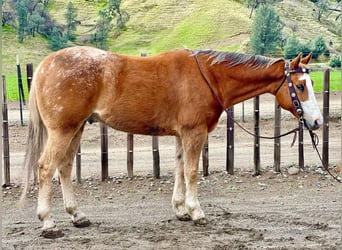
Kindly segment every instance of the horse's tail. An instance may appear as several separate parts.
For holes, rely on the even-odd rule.
[[[47,136],[46,128],[42,121],[37,105],[36,93],[35,82],[35,77],[33,77],[32,84],[29,97],[29,113],[30,111],[29,125],[27,141],[26,149],[25,158],[23,169],[23,182],[24,186],[20,200],[19,205],[23,205],[26,197],[32,172],[34,173],[34,179],[35,183],[37,182],[38,162],[45,145]]]

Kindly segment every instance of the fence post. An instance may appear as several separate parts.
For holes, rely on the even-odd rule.
[[[209,150],[208,141],[208,137],[207,135],[206,141],[203,148],[202,153],[202,158],[203,172],[203,176],[208,176],[209,174]]]
[[[254,174],[255,176],[260,174],[260,137],[259,139],[260,131],[259,126],[260,116],[259,109],[260,97],[258,96],[254,98],[254,118],[255,122],[254,131],[255,136],[254,139]]]
[[[276,137],[274,140],[274,171],[276,172],[280,172],[280,168],[281,152],[281,139],[279,136],[281,132],[281,109],[276,99],[275,100],[275,122],[274,137]]]
[[[31,85],[33,74],[33,64],[31,63],[26,65],[27,79],[27,83],[28,91],[30,92]]]
[[[108,178],[108,129],[106,125],[102,123],[100,123],[101,137],[101,176],[102,181],[107,180]]]
[[[80,145],[77,152],[76,157],[76,173],[77,183],[81,183],[81,145]]]
[[[20,113],[21,125],[24,125],[23,120],[23,115],[22,104],[26,105],[25,104],[25,102],[24,93],[22,81],[21,70],[19,62],[19,57],[17,54],[17,75],[18,85],[19,99]]]
[[[2,108],[3,118],[2,116],[3,124],[3,152],[4,168],[5,186],[9,186],[10,184],[10,164],[9,143],[8,122],[7,97],[6,99],[6,80],[5,76],[2,76]]]
[[[298,162],[299,160],[298,164],[299,168],[304,168],[304,139],[303,122],[301,121],[298,122],[299,127],[298,136]]]
[[[234,120],[234,107],[230,107],[228,110],[227,115],[227,138],[226,157],[226,171],[230,174],[234,174]]]
[[[152,145],[153,163],[153,172],[154,178],[160,179],[160,164],[159,147],[159,141],[158,136],[152,136]]]
[[[128,133],[127,136],[127,168],[128,176],[129,178],[133,178],[133,145],[133,135],[132,133]]]
[[[322,153],[322,157],[323,165],[324,163],[327,167],[329,163],[329,100],[330,78],[330,72],[328,68],[324,73],[324,83],[323,104],[323,138]]]

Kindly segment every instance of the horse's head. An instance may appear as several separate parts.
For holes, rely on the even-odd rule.
[[[282,83],[278,87],[275,92],[276,97],[278,102],[282,108],[288,110],[298,118],[302,118],[306,127],[310,130],[318,129],[323,122],[323,119],[315,97],[313,87],[313,83],[309,75],[309,70],[307,65],[311,58],[311,54],[301,59],[301,54],[294,59],[290,62],[286,62],[284,70],[285,74]]]

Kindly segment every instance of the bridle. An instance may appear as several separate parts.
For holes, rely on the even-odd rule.
[[[305,125],[303,117],[304,113],[299,99],[295,90],[295,87],[291,79],[291,74],[296,73],[309,73],[309,69],[304,68],[300,68],[290,69],[290,62],[286,60],[284,68],[284,76],[282,80],[277,87],[274,94],[275,96],[286,80],[287,80],[288,87],[293,106],[295,111],[299,117],[299,121]],[[216,92],[207,76],[206,76],[200,63],[197,54],[193,53],[195,59],[200,72],[203,78],[207,84],[215,98],[227,115],[227,119],[230,119],[236,124],[244,131],[252,136],[264,139],[274,139],[286,136],[290,134],[294,133],[294,137],[291,146],[292,147],[296,141],[297,133],[300,129],[299,127],[292,130],[283,134],[276,136],[262,136],[258,135],[258,136],[251,132],[246,129],[232,118],[229,114],[229,108],[230,107],[226,108]],[[328,167],[324,163],[320,154],[317,147],[318,143],[318,137],[312,130],[308,130],[310,135],[313,147],[316,151],[325,169],[329,174],[334,179],[340,183],[341,183],[341,180],[337,179],[330,171]]]
[[[290,65],[289,61],[287,61],[285,62],[284,71],[284,75],[283,79],[277,87],[274,94],[275,95],[275,97],[279,90],[282,86],[284,84],[285,80],[287,80],[289,92],[290,92],[290,95],[294,109],[300,118],[301,121],[303,116],[303,111],[300,100],[298,98],[297,94],[295,90],[294,84],[292,83],[291,76],[292,73],[309,73],[309,69],[303,68],[290,69],[289,66]]]

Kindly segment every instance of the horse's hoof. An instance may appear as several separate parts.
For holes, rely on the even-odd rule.
[[[87,219],[87,218],[83,218],[76,221],[73,221],[73,225],[78,228],[82,228],[90,226],[91,224],[90,220]]]
[[[42,231],[40,236],[48,239],[55,239],[60,238],[64,236],[64,234],[61,230],[57,229],[47,229]]]
[[[208,218],[207,220],[205,217],[195,220],[193,220],[193,223],[197,226],[205,226],[209,224]]]
[[[178,220],[183,221],[190,221],[191,220],[191,216],[188,214],[183,214],[185,215],[181,215],[177,216],[179,215],[176,216]]]

